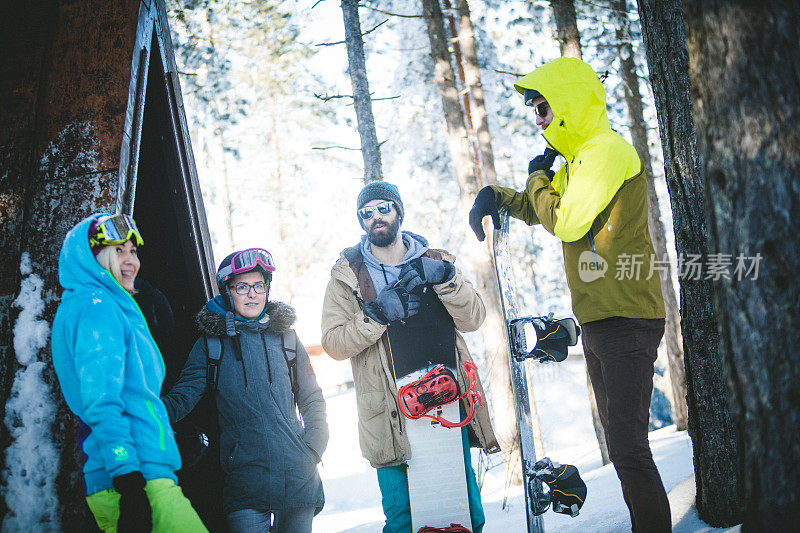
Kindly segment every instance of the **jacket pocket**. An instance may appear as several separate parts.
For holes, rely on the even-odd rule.
[[[222,447],[220,451],[220,460],[223,471],[227,474],[232,471],[238,454],[239,446],[238,440],[235,440],[227,446]]]
[[[394,442],[388,415],[386,411],[384,392],[380,391],[371,391],[357,394],[357,404],[359,424],[359,437],[361,448],[365,458],[379,463],[386,462],[386,450],[392,450],[395,446],[388,444]]]

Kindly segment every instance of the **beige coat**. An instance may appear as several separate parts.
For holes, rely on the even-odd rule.
[[[376,468],[400,464],[411,457],[411,450],[405,431],[405,420],[399,412],[397,402],[397,387],[389,366],[387,343],[387,327],[366,316],[359,305],[364,298],[353,268],[344,253],[332,269],[324,301],[322,321],[322,346],[329,355],[338,360],[350,359],[355,385],[359,423],[359,440],[363,456]],[[458,331],[468,332],[478,330],[485,317],[484,304],[470,282],[457,269],[454,279],[432,287],[452,317]],[[485,404],[468,427],[471,444],[482,447],[489,454],[500,450],[492,429],[488,410]],[[463,337],[456,331],[456,346],[458,351],[459,385],[463,391],[467,380],[463,371],[463,363],[472,360]],[[454,256],[442,251],[442,258],[454,262]],[[477,389],[487,402],[479,379]],[[367,270],[361,262],[363,275]]]

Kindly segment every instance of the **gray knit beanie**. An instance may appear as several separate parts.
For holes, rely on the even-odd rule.
[[[378,199],[393,201],[398,212],[399,219],[402,221],[404,214],[404,209],[402,201],[399,194],[398,188],[393,184],[383,181],[373,181],[365,186],[358,195],[357,200],[357,210],[362,208],[367,202]]]

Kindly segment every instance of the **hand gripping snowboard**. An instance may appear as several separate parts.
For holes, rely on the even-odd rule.
[[[409,416],[401,416],[401,427],[408,437],[412,456],[406,460],[412,524],[412,531],[417,532],[424,528],[447,528],[453,525],[470,525],[470,518],[463,450],[457,384],[457,351],[455,343],[455,326],[452,319],[434,291],[428,286],[421,294],[420,308],[417,314],[403,321],[391,322],[388,327],[388,339],[391,369],[398,388],[398,408]]]
[[[555,512],[563,512],[568,508],[573,517],[577,515],[586,493],[584,484],[581,498],[562,504],[557,503],[553,497],[560,494],[552,489],[548,492],[544,492],[544,483],[550,478],[544,477],[553,470],[545,469],[549,465],[559,465],[545,458],[537,464],[534,443],[525,366],[525,360],[531,358],[543,363],[550,361],[563,361],[567,355],[567,347],[576,344],[580,329],[572,319],[554,320],[551,315],[547,317],[520,317],[516,302],[516,296],[508,244],[509,226],[509,217],[506,209],[500,209],[500,228],[493,232],[493,250],[495,267],[506,326],[512,385],[520,446],[528,533],[540,533],[544,531],[541,515],[545,512],[553,500]],[[570,476],[574,475],[583,484],[574,466],[564,465],[569,468]],[[526,325],[532,326],[533,335],[526,333]]]

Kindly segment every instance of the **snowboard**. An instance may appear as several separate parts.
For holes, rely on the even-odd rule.
[[[527,533],[543,533],[544,529],[541,514],[546,510],[549,499],[544,493],[542,482],[537,478],[534,466],[536,462],[533,429],[526,376],[525,359],[515,356],[515,346],[511,326],[519,317],[508,242],[509,238],[509,217],[506,209],[500,209],[500,228],[495,230],[493,236],[493,253],[496,273],[506,325],[505,331],[508,344],[508,351],[510,362],[510,369],[520,447],[520,452],[526,508]]]
[[[461,428],[447,428],[429,418],[408,419],[399,412],[402,430],[406,432],[411,448],[411,458],[406,462],[412,525],[412,533],[423,527],[447,527],[454,523],[471,528]],[[388,327],[388,339],[391,368],[398,388],[419,379],[435,366],[442,364],[457,376],[457,351],[455,343],[455,327],[452,319],[433,289],[426,285],[421,294],[421,305],[417,314],[405,320],[391,323]],[[450,421],[460,421],[459,401],[439,407],[435,413]]]

